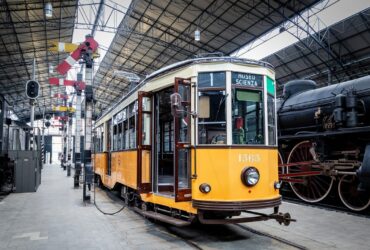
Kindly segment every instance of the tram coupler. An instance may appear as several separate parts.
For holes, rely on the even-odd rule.
[[[279,224],[284,224],[282,225],[289,226],[290,224],[290,222],[294,222],[298,221],[296,219],[292,219],[290,214],[288,213],[284,213],[278,212],[279,208],[280,207],[274,207],[274,213],[272,214],[267,214],[251,211],[244,211],[244,212],[252,214],[257,215],[260,217],[264,217],[266,219],[264,220],[272,219],[276,220]]]
[[[277,214],[271,214],[269,217],[276,220],[279,224],[284,224],[285,226],[289,226],[290,224],[290,222],[296,222],[296,219],[292,219],[290,214],[288,213],[279,213]]]

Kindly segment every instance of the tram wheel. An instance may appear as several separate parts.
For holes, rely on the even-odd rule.
[[[318,202],[322,200],[329,194],[334,181],[330,176],[320,175],[315,175],[311,176],[291,177],[291,179],[298,182],[289,182],[290,185],[294,193],[301,199],[307,202],[312,203]],[[298,165],[291,165],[285,169],[287,173],[297,173],[311,171],[319,171],[322,169],[313,165],[300,165],[297,163],[301,162],[313,161],[314,159],[310,151],[311,146],[312,148],[312,142],[308,141],[302,141],[293,147],[288,157],[287,163],[292,164],[296,162]]]
[[[359,182],[357,176],[353,175],[345,175],[340,178],[340,180],[338,184],[338,193],[341,200],[346,207],[352,210],[357,212],[362,211],[369,207],[370,203],[370,194],[367,192],[359,192],[357,189]]]

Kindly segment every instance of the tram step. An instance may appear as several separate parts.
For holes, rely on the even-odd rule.
[[[145,217],[151,218],[156,220],[164,222],[178,227],[189,226],[191,223],[189,221],[185,221],[180,219],[175,218],[162,214],[151,211],[144,211],[140,209],[135,207],[134,210],[139,213]]]

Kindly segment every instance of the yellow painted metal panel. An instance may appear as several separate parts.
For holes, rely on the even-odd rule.
[[[112,176],[115,176],[115,182],[117,182],[132,188],[135,189],[137,188],[137,152],[138,151],[134,150],[133,151],[129,151],[117,152],[112,153],[112,159],[111,164],[113,164],[112,167]]]
[[[234,148],[225,149],[209,148],[197,148],[197,174],[198,178],[192,180],[192,198],[196,200],[215,201],[246,201],[272,199],[279,197],[279,191],[274,188],[274,182],[278,181],[277,149],[256,149]],[[257,168],[260,174],[260,179],[257,185],[253,187],[248,187],[242,183],[241,176],[242,170],[249,166],[253,166]],[[207,194],[200,193],[199,186],[203,183],[208,183],[211,187],[211,192]],[[194,161],[192,165],[192,172],[194,172]],[[192,153],[194,156],[194,149]]]
[[[142,201],[149,202],[156,204],[158,204],[169,207],[174,208],[195,214],[197,213],[197,209],[196,209],[192,207],[192,203],[190,201],[186,202],[175,202],[174,198],[162,196],[157,194],[150,193],[148,194],[141,194]]]
[[[150,183],[151,181],[150,169],[151,165],[150,163],[151,157],[150,151],[146,150],[143,150],[142,153],[142,183]]]
[[[93,155],[93,160],[94,172],[102,177],[106,172],[108,163],[107,154],[105,153],[96,153],[94,154]]]

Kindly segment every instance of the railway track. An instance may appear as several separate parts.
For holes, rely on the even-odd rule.
[[[323,209],[330,211],[340,212],[355,216],[367,218],[370,218],[370,214],[368,210],[363,211],[361,212],[357,212],[350,210],[344,206],[340,206],[328,203],[308,203],[297,198],[289,196],[283,196],[283,201],[287,201],[288,202],[297,204],[316,208]]]
[[[212,248],[223,249],[243,249],[247,248],[254,249],[273,249],[274,247],[277,249],[308,249],[303,246],[277,236],[254,229],[245,224],[223,225],[207,225],[197,224],[186,227],[177,227],[157,221],[153,219],[149,219],[142,217],[143,220],[148,220],[155,224],[157,229],[163,233],[171,236],[186,243],[190,248],[197,249],[208,249]],[[122,205],[122,199],[117,192],[111,192],[105,189],[99,189],[107,196],[105,197],[116,203]],[[135,213],[137,212],[131,207],[125,207]]]
[[[309,249],[305,247],[296,243],[290,241],[277,236],[276,236],[263,232],[253,229],[250,227],[243,225],[237,224],[235,225],[243,229],[258,235],[270,238],[277,241],[287,245],[293,247],[297,249],[298,249],[304,250]]]
[[[195,249],[208,249],[212,248],[223,249],[274,249],[274,247],[277,249],[299,249],[304,250],[309,248],[271,234],[256,230],[243,224],[227,225],[195,225],[184,228],[177,228],[160,223],[165,228],[167,232],[184,241],[191,247]]]
[[[258,248],[262,249],[267,248],[272,250],[274,246],[277,249],[299,249],[303,250],[307,249],[306,247],[280,237],[261,231],[252,228],[245,224],[223,225],[207,225],[197,224],[186,227],[176,227],[151,219],[143,218],[143,220],[149,220],[155,224],[156,224],[158,230],[165,234],[168,234],[186,243],[190,247],[194,249],[207,249],[211,248],[230,249]],[[122,197],[117,193],[112,192],[105,189],[99,189],[105,193],[109,199],[116,203],[122,204]],[[131,211],[136,213],[132,207],[126,207]]]

